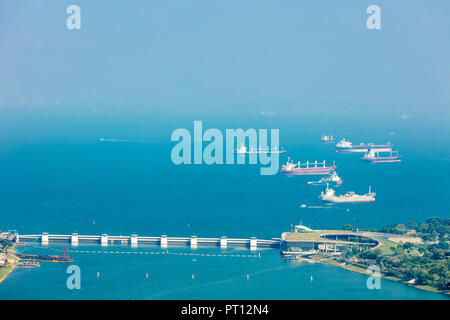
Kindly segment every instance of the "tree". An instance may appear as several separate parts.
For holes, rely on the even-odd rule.
[[[415,229],[416,225],[416,222],[412,220],[409,220],[407,223],[407,227],[413,229]]]
[[[427,224],[431,224],[437,226],[435,225],[440,225],[442,222],[440,218],[435,217],[431,217],[426,220]]]
[[[414,247],[414,244],[410,242],[405,242],[402,246],[404,250],[408,250]]]
[[[0,239],[0,246],[4,248],[5,247],[9,247],[13,246],[13,243],[8,239]]]

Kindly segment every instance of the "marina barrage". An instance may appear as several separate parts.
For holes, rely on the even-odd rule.
[[[250,128],[245,131],[242,129],[225,129],[225,147],[224,144],[224,137],[221,130],[214,128],[207,129],[203,133],[203,125],[202,121],[194,121],[193,134],[193,138],[190,131],[184,128],[179,128],[173,131],[171,137],[171,141],[179,142],[172,148],[171,155],[172,162],[177,165],[184,164],[209,164],[246,164],[248,155],[248,164],[257,164],[258,162],[263,165],[260,170],[260,175],[273,175],[277,173],[279,169],[279,154],[284,152],[279,150],[279,129],[270,129],[270,149],[268,145],[268,129],[257,129]],[[210,142],[204,147],[203,142]],[[245,147],[247,140],[249,148]],[[225,151],[225,162],[224,159],[224,149]],[[237,146],[242,146],[238,149],[237,150]]]

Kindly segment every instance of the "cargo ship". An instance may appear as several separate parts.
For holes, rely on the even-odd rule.
[[[337,143],[336,146],[336,151],[339,152],[368,152],[370,148],[371,149],[376,149],[381,152],[388,152],[392,151],[392,149],[393,145],[389,142],[385,144],[380,144],[378,145],[370,143],[366,144],[365,143],[361,143],[358,145],[353,145],[352,142],[343,139]]]
[[[390,150],[389,155],[380,155],[380,151],[375,149],[370,149],[368,153],[365,154],[363,158],[359,158],[363,161],[371,163],[386,163],[401,162],[401,157],[398,153],[398,151],[391,151]]]
[[[326,143],[334,143],[334,140],[333,135],[322,135],[321,140],[321,142]]]
[[[282,154],[286,152],[286,150],[279,150],[276,146],[273,148],[263,148],[253,149],[253,147],[249,148],[251,149],[249,151],[246,146],[242,145],[241,144],[240,148],[235,151],[235,153],[240,154]]]
[[[326,166],[325,160],[322,162],[312,162],[306,161],[308,162],[302,164],[299,162],[295,165],[289,157],[287,163],[282,166],[281,173],[289,175],[328,175],[335,171],[336,167],[335,165],[331,166]]]
[[[324,191],[322,191],[319,197],[322,201],[326,202],[335,203],[346,203],[369,202],[375,202],[375,193],[371,192],[371,188],[369,185],[369,192],[363,195],[358,195],[351,191],[346,193],[347,194],[337,196],[332,188],[327,185]]]
[[[46,262],[73,262],[73,259],[68,257],[69,256],[48,255],[36,255],[28,254],[16,253],[17,258],[21,259],[22,260],[34,260]]]
[[[342,180],[335,171],[332,174],[326,177],[321,178],[319,181],[310,181],[309,180],[308,185],[326,185],[337,186],[335,187],[341,186],[343,182]]]

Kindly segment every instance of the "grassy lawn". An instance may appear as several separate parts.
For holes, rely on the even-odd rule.
[[[357,234],[351,231],[339,230],[315,230],[312,232],[307,232],[303,233],[293,232],[286,233],[287,239],[285,239],[289,241],[304,240],[328,240],[320,237],[322,235],[331,234],[335,235],[344,234],[356,235]],[[332,239],[327,239],[330,240],[334,240]]]
[[[382,243],[382,246],[378,248],[380,251],[382,255],[388,256],[393,254],[393,252],[390,248],[392,247],[395,248],[399,245],[389,240],[378,238],[376,239]]]

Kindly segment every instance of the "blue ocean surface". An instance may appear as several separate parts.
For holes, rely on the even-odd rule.
[[[40,139],[38,130],[27,139],[10,136],[2,144],[0,152],[0,214],[2,230],[16,229],[20,234],[38,234],[44,232],[56,234],[93,234],[158,236],[164,233],[170,236],[228,237],[249,238],[253,236],[263,239],[277,238],[293,224],[301,223],[314,229],[334,229],[349,224],[362,228],[378,228],[411,220],[423,221],[430,217],[448,217],[450,192],[447,175],[450,165],[448,134],[443,136],[444,130],[419,127],[419,122],[396,120],[381,126],[370,121],[353,125],[333,126],[332,121],[324,123],[317,116],[311,120],[281,116],[270,121],[265,118],[237,123],[239,127],[280,128],[280,143],[288,152],[280,157],[280,166],[289,156],[295,161],[335,161],[344,184],[335,190],[338,194],[350,191],[366,193],[370,185],[377,195],[377,202],[368,204],[324,205],[318,198],[322,187],[307,185],[307,181],[318,177],[261,176],[259,165],[174,165],[171,160],[170,132],[177,126],[162,127],[156,135],[166,137],[166,141],[149,141],[150,132],[133,132],[134,136],[120,135],[121,130],[100,132],[90,129],[77,137],[75,133],[56,125],[66,136]],[[119,253],[79,253],[86,250],[129,252],[134,251],[162,251],[156,247],[121,247],[97,248],[79,246],[69,253],[81,270],[81,290],[67,290],[67,264],[42,263],[40,268],[33,269],[17,268],[0,286],[0,299],[442,299],[443,295],[418,290],[403,284],[382,279],[381,290],[369,290],[366,285],[367,276],[327,265],[281,261],[278,249],[258,250],[260,258],[226,256],[233,254],[253,255],[248,249],[229,248],[224,252],[217,248],[198,248],[194,253],[209,253],[203,256]],[[367,164],[359,160],[360,154],[335,153],[334,145],[319,143],[323,132],[350,138],[355,142],[393,142],[403,156],[403,162],[395,164]],[[62,244],[51,244],[48,248],[35,243],[26,248],[27,252],[45,252],[49,254],[61,254]],[[211,121],[204,127],[235,127],[223,120]],[[169,252],[189,253],[192,249],[168,247]],[[178,121],[180,125],[192,129],[192,122]]]

